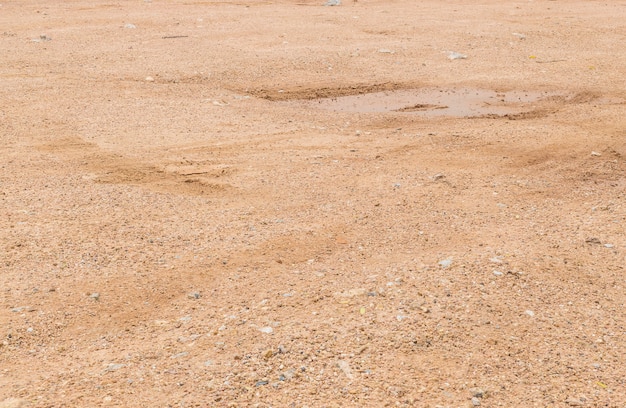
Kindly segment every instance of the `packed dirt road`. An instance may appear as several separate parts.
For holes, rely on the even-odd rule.
[[[626,1],[481,1],[345,0],[341,6],[323,6],[324,1],[94,1],[4,0],[0,8],[0,407],[474,407],[626,407],[626,233]]]

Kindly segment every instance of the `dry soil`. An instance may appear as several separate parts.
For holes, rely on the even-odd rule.
[[[626,407],[626,233],[626,1],[483,1],[345,0],[341,6],[325,7],[322,1],[4,0],[0,10],[0,407],[396,407]]]

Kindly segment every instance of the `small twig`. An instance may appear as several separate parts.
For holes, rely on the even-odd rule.
[[[171,36],[163,36],[162,39],[172,39],[181,38],[185,38],[190,37],[187,35],[175,35]]]

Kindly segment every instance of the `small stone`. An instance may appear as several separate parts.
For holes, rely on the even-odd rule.
[[[499,264],[503,263],[502,259],[501,258],[497,256],[498,257],[494,257],[490,258],[490,262]]]
[[[526,314],[531,317],[534,317],[535,313],[531,310],[526,310],[525,313]]]
[[[403,388],[395,386],[391,386],[387,388],[387,392],[392,396],[398,398],[399,398],[405,395],[406,391]]]
[[[255,387],[263,386],[269,384],[269,381],[265,380],[261,380],[256,382]]]
[[[495,270],[494,269],[493,274],[496,276],[501,276],[504,274],[501,271]]]
[[[450,51],[448,53],[448,59],[452,60],[463,59],[467,59],[467,55],[458,52]]]
[[[291,380],[296,374],[296,370],[294,369],[290,369],[280,375],[282,376],[280,377],[285,378],[281,381]]]
[[[337,6],[341,5],[341,0],[329,0],[323,5],[326,6]]]
[[[199,299],[201,296],[202,295],[198,292],[191,292],[186,296],[190,299]]]
[[[171,359],[175,359],[186,356],[190,353],[187,352],[182,352],[175,354],[170,357]]]
[[[273,333],[273,328],[268,326],[266,327],[260,328],[259,331],[263,332],[261,333],[269,334]]]
[[[597,156],[595,157],[600,156],[601,156],[601,153],[594,151],[592,151],[591,154],[591,156]]]
[[[471,392],[473,397],[479,398],[483,398],[485,394],[485,391],[480,388],[475,387],[477,388],[471,388],[469,391]]]
[[[145,81],[150,82],[154,82],[154,78],[151,76],[147,76],[145,79]]]
[[[480,399],[476,397],[472,397],[471,402],[473,406],[480,406],[481,404]]]
[[[116,371],[126,366],[124,365],[126,364],[117,364],[111,363],[113,364],[109,364],[106,368],[105,371],[109,372]]]
[[[377,51],[380,53],[392,54],[395,53],[394,51],[389,49],[382,48]]]
[[[583,402],[578,399],[573,398],[569,398],[564,402],[570,406],[583,406]]]
[[[101,295],[97,292],[94,292],[89,295],[90,298],[95,300],[99,300],[100,296]]]
[[[127,29],[134,29],[138,28],[133,24],[129,23],[127,24],[125,24],[124,28]]]
[[[213,362],[210,360],[208,360],[204,362],[204,366],[207,367],[213,365]]]
[[[586,239],[585,242],[591,244],[601,244],[601,240],[595,237],[590,237]]]
[[[446,176],[445,175],[441,173],[438,173],[433,176],[432,175],[432,180],[435,181],[436,181],[440,180],[445,179]]]
[[[353,379],[354,377],[352,373],[352,371],[348,362],[344,360],[339,360],[337,363],[338,366],[346,376],[349,379]]]
[[[266,361],[267,360],[274,356],[274,351],[270,349],[268,349],[263,353],[263,357]]]
[[[22,306],[20,307],[16,307],[11,309],[11,311],[15,313],[28,312],[32,311],[32,308],[29,306]]]
[[[278,348],[279,353],[284,354],[288,353],[287,352],[287,351],[284,345],[279,345]]]
[[[608,244],[604,244],[604,247],[609,248],[614,248],[614,245],[612,244],[606,243]]]
[[[43,42],[50,41],[53,39],[44,34],[41,35],[38,37],[40,38],[34,39],[31,41],[38,42]]]
[[[452,263],[452,259],[450,258],[442,260],[438,263],[443,269],[450,267]]]

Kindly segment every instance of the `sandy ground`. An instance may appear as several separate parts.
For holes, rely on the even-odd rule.
[[[363,407],[626,407],[625,271],[626,261],[626,1],[479,1],[347,0],[339,7],[323,7],[323,1],[94,1],[4,0],[0,12],[0,407]],[[450,51],[465,54],[466,59],[450,59]]]

